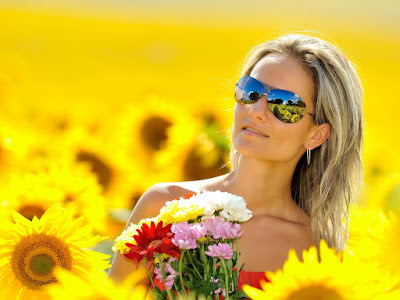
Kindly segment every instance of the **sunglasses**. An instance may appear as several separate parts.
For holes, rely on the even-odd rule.
[[[314,115],[310,113],[306,113],[306,109],[305,101],[303,100],[297,95],[289,91],[271,87],[262,83],[253,77],[247,76],[243,76],[235,85],[235,101],[243,105],[248,104],[252,104],[258,101],[263,94],[265,94],[267,98],[268,106],[272,113],[281,121],[287,123],[295,123],[301,120],[305,114],[308,114],[314,117]]]

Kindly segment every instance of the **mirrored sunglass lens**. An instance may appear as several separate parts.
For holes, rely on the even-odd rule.
[[[264,88],[262,84],[256,80],[250,77],[243,77],[238,83],[236,86],[235,91],[235,99],[244,103],[249,102],[247,103],[252,103],[258,100],[262,94],[264,90]]]
[[[301,120],[305,114],[306,110],[305,103],[300,97],[288,91],[282,90],[271,90],[268,95],[268,105],[271,110],[276,117],[280,120],[286,123],[292,123],[297,122]]]

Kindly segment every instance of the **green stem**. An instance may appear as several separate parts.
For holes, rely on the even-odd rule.
[[[154,283],[153,278],[150,272],[147,268],[147,256],[146,259],[142,259],[142,264],[143,262],[144,267],[146,270],[149,278],[153,287],[154,292],[155,291],[155,287],[156,288]]]
[[[200,273],[196,267],[194,262],[192,258],[191,252],[190,251],[186,252],[188,253],[188,256],[190,261],[194,268],[194,269],[196,272],[199,278],[201,279],[202,277]]]
[[[181,256],[179,262],[179,275],[182,288],[183,292],[184,291],[186,290],[182,274],[182,267],[183,255],[184,257],[185,250],[182,250],[181,252]]]
[[[202,244],[200,248],[200,256],[202,260],[204,265],[205,265],[205,269],[204,280],[206,281],[210,279],[209,277],[208,279],[209,275],[209,267],[208,262],[206,256],[204,252],[204,244]]]
[[[215,279],[216,265],[216,260],[213,256],[213,270],[212,275],[213,273],[213,278]]]
[[[238,280],[238,279],[240,275],[240,267],[239,260],[240,256],[239,247],[239,238],[236,239],[237,252],[236,269],[236,279],[235,286],[237,290]]]
[[[222,266],[224,270],[225,280],[226,297],[225,299],[230,299],[229,296],[229,287],[228,276],[227,269],[225,264],[224,259],[219,260],[221,261]]]
[[[156,255],[159,261],[160,266],[164,283],[165,287],[166,290],[170,300],[174,299],[173,295],[172,295],[171,291],[166,285],[166,275],[165,270],[163,265],[163,261],[160,254],[158,254]]]

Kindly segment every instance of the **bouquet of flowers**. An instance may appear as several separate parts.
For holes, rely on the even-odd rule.
[[[243,266],[239,267],[239,237],[243,234],[240,223],[249,220],[252,216],[252,212],[246,208],[246,204],[243,198],[226,192],[217,191],[213,192],[203,192],[196,194],[189,194],[177,200],[169,201],[162,207],[157,217],[143,220],[137,224],[131,224],[116,241],[113,251],[119,250],[129,259],[133,260],[136,264],[143,262],[153,285],[150,292],[154,299],[183,299],[190,295],[207,299],[218,299],[222,297],[228,299],[240,299],[246,297],[245,293],[237,288],[239,273]],[[154,281],[149,270],[153,267],[156,276]],[[160,289],[157,280],[165,285],[165,290]]]

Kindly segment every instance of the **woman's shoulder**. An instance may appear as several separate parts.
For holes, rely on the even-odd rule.
[[[180,182],[164,182],[155,184],[146,190],[138,201],[133,211],[130,219],[128,223],[133,222],[135,223],[141,219],[154,217],[158,214],[160,209],[164,206],[165,202],[177,199],[189,193],[198,193],[201,191],[210,191],[219,189],[219,182],[223,181],[223,176],[200,180]]]
[[[221,176],[205,179],[191,181],[175,182],[168,182],[158,183],[152,186],[144,193],[142,197],[147,198],[159,198],[166,201],[171,200],[177,199],[189,193],[198,193],[202,191],[214,191],[222,188],[222,184],[227,176],[227,174]]]

